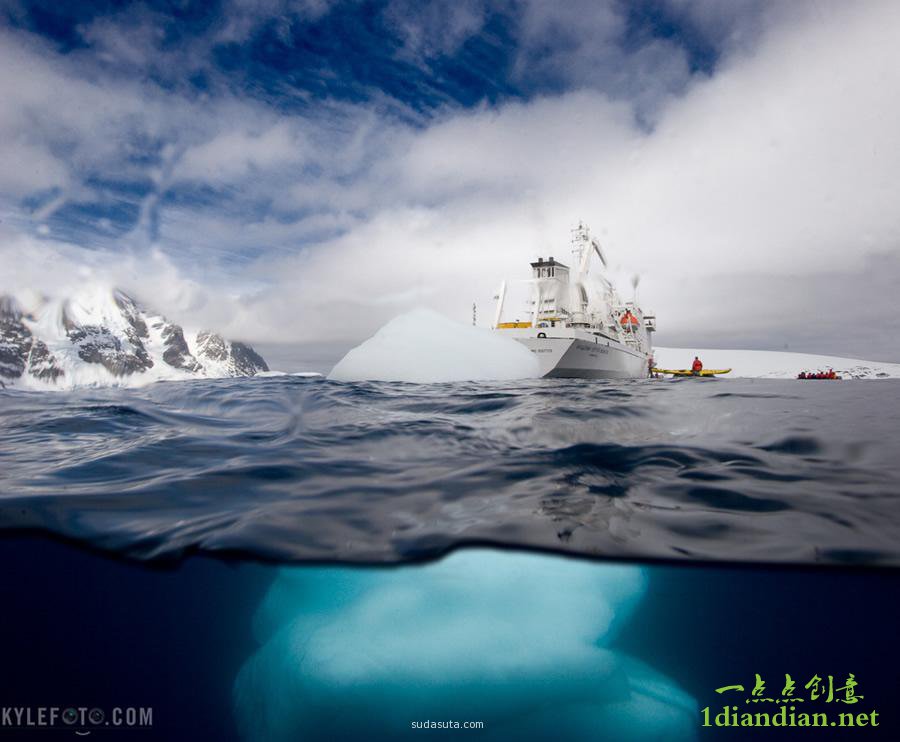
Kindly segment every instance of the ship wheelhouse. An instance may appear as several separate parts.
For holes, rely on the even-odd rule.
[[[568,320],[569,311],[566,305],[568,288],[570,281],[570,271],[569,267],[550,256],[546,261],[540,256],[536,262],[531,263],[536,290],[532,302],[532,321],[534,327],[553,327]]]

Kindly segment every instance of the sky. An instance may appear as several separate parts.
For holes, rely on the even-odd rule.
[[[93,281],[115,285],[187,327],[208,327],[276,351],[282,359],[340,354],[398,314],[422,305],[468,323],[475,302],[480,324],[489,324],[499,281],[527,278],[535,256],[568,257],[569,229],[582,219],[603,242],[623,294],[638,274],[640,302],[657,313],[659,345],[796,350],[900,362],[900,184],[900,3],[865,0],[858,2],[747,0],[452,0],[243,0],[148,2],[0,0],[0,292],[70,293]]]

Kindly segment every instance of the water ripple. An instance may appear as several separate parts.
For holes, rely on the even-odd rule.
[[[790,381],[728,380],[719,384],[545,380],[505,383],[415,385],[383,383],[338,384],[321,379],[277,377],[256,379],[162,383],[140,390],[99,390],[53,395],[0,391],[0,529],[40,529],[141,558],[176,556],[188,550],[239,551],[274,559],[390,562],[434,556],[463,543],[482,543],[556,550],[588,556],[864,564],[900,564],[900,461],[895,429],[898,384],[800,385]]]

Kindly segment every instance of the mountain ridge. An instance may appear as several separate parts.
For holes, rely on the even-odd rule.
[[[135,386],[160,380],[249,376],[269,370],[265,360],[248,344],[227,340],[211,330],[190,331],[149,309],[119,289],[89,285],[72,296],[61,298],[40,298],[28,304],[11,294],[0,296],[0,382],[7,386],[43,389],[62,389],[83,386]]]

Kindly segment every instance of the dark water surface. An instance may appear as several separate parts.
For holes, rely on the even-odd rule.
[[[0,529],[46,531],[139,558],[181,555],[185,550],[241,552],[278,560],[393,562],[436,556],[460,544],[478,543],[557,550],[580,555],[633,558],[893,565],[900,563],[900,451],[897,420],[900,409],[900,381],[820,383],[768,380],[589,382],[562,380],[421,385],[397,383],[342,384],[319,379],[275,377],[157,384],[138,390],[96,390],[54,394],[0,391]]]
[[[900,691],[900,650],[895,631],[900,619],[900,571],[886,570],[659,565],[612,565],[540,556],[562,581],[562,593],[544,592],[540,568],[533,573],[540,588],[525,595],[528,611],[513,610],[516,596],[488,594],[474,586],[478,609],[457,589],[436,602],[428,585],[433,566],[365,568],[286,567],[195,558],[165,570],[102,558],[46,539],[0,538],[2,577],[0,706],[69,706],[104,709],[108,720],[112,707],[151,707],[152,728],[122,729],[85,725],[94,740],[231,740],[362,739],[621,740],[834,739],[898,739],[900,723],[894,700]],[[575,611],[588,596],[568,593],[567,575],[573,570],[641,572],[645,583],[643,595],[608,647],[618,663],[634,657],[665,679],[645,683],[659,699],[675,686],[692,701],[686,724],[668,724],[647,711],[618,706],[613,717],[599,715],[584,728],[583,709],[619,703],[626,688],[591,678],[566,651],[568,635],[583,624],[601,626],[607,617],[602,609],[588,615]],[[813,712],[878,712],[879,727],[816,730],[703,727],[702,708],[718,713],[725,704],[757,711],[748,701],[757,673],[766,683],[765,696],[780,697],[788,673],[796,683],[797,709]],[[349,604],[334,608],[347,584],[389,583],[396,576],[402,587],[386,621],[370,609],[359,632],[349,631],[356,609]],[[341,655],[328,654],[330,664],[309,663],[302,626],[318,616],[338,627],[344,652],[355,658],[350,678],[339,674]],[[503,666],[479,643],[500,613],[504,631],[527,638],[515,659],[513,692]],[[852,706],[822,698],[813,702],[805,685],[816,676],[841,686],[852,672],[863,700]],[[483,731],[411,730],[411,721],[431,718],[484,720]],[[78,739],[68,727],[53,729],[0,728],[0,739]],[[273,637],[258,614],[280,602],[284,615],[298,627]],[[295,606],[271,586],[280,578],[304,587]],[[387,661],[394,687],[372,686],[370,675],[380,676],[374,659]],[[429,673],[426,690],[410,679],[424,658]],[[545,659],[536,678],[523,677],[521,665]],[[743,684],[745,691],[717,695],[715,688]],[[534,724],[535,709],[543,709],[545,727]],[[411,594],[429,597],[425,602],[404,600]],[[537,657],[521,660],[533,643]],[[445,713],[434,715],[435,697]],[[491,554],[478,554],[488,568]]]

